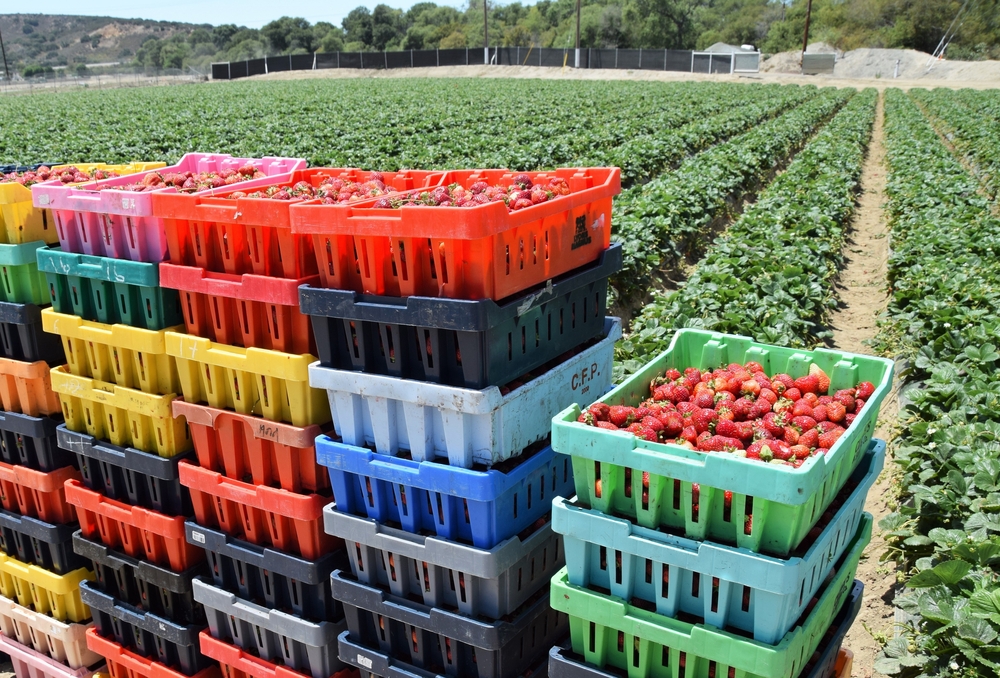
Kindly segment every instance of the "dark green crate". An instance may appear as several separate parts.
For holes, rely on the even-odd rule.
[[[119,323],[157,331],[183,322],[177,290],[160,288],[158,264],[65,252],[57,248],[38,249],[37,259],[39,270],[44,274],[53,306],[57,312],[76,315],[87,320],[110,324]]]

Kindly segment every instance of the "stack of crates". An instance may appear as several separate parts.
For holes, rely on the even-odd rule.
[[[65,501],[74,507],[81,528],[73,536],[73,551],[94,567],[80,584],[80,598],[94,614],[95,627],[86,631],[86,648],[105,659],[113,678],[161,678],[218,675],[218,668],[199,651],[198,635],[206,625],[205,612],[195,599],[192,579],[206,570],[204,551],[185,539],[185,520],[194,514],[193,496],[183,484],[183,465],[197,457],[184,416],[175,417],[173,406],[191,377],[190,354],[178,359],[176,347],[184,328],[178,292],[160,286],[159,263],[167,254],[166,230],[151,208],[152,191],[134,192],[126,186],[143,182],[153,169],[143,170],[104,181],[78,185],[37,184],[31,188],[34,204],[51,210],[61,248],[39,248],[36,259],[54,306],[40,313],[44,330],[60,336],[66,364],[51,369],[51,383],[66,422],[55,428],[58,447],[76,456],[79,473],[65,481]],[[288,173],[305,162],[271,158],[253,160],[221,155],[188,154],[175,166],[154,170],[164,174],[184,171],[217,172],[251,163],[269,175]],[[271,176],[241,185],[272,181]]]
[[[185,331],[168,332],[167,350],[177,361],[184,400],[173,403],[174,416],[188,421],[196,457],[180,464],[180,481],[190,491],[195,515],[185,526],[188,544],[205,550],[209,575],[193,579],[194,598],[205,610],[208,628],[199,634],[200,652],[217,663],[226,678],[331,677],[344,669],[337,656],[335,639],[344,627],[343,609],[330,597],[328,576],[344,558],[343,543],[323,531],[322,508],[333,499],[329,478],[316,461],[315,439],[333,428],[325,393],[309,386],[308,367],[317,358],[308,323],[298,309],[297,287],[317,281],[316,264],[309,239],[290,235],[287,201],[228,198],[230,191],[211,195],[154,194],[153,212],[164,221],[169,254],[160,267],[161,284],[179,292]],[[269,179],[268,185],[297,183],[306,171],[297,167],[293,172]]]
[[[571,464],[548,445],[552,417],[574,400],[597,397],[610,388],[614,343],[621,335],[620,320],[606,317],[608,278],[621,267],[621,248],[609,244],[612,197],[621,189],[617,168],[527,173],[533,184],[565,179],[571,193],[512,213],[502,202],[469,207],[385,205],[399,196],[376,197],[350,204],[323,204],[317,200],[291,205],[291,234],[309,235],[320,280],[300,287],[301,311],[310,317],[319,358],[309,369],[310,384],[326,392],[336,432],[316,439],[316,457],[328,470],[336,502],[324,509],[327,533],[345,542],[348,563],[330,574],[332,596],[343,606],[347,628],[339,634],[339,658],[367,676],[434,675],[475,678],[511,678],[545,670],[549,649],[568,632],[567,618],[550,608],[547,583],[566,558],[550,517],[552,499],[573,493]],[[390,188],[510,185],[515,174],[496,170],[447,172],[431,175],[381,173],[381,181]]]
[[[805,375],[815,363],[831,377],[830,393],[870,380],[877,389],[844,435],[823,455],[810,457],[799,468],[753,460],[726,453],[710,454],[657,443],[579,423],[580,407],[570,407],[553,420],[552,447],[571,456],[577,497],[553,501],[553,528],[564,537],[567,566],[552,578],[551,605],[569,616],[571,643],[552,649],[549,671],[551,678],[666,677],[689,676],[725,678],[829,678],[850,671],[849,655],[839,647],[861,605],[862,586],[853,576],[872,532],[872,517],[863,510],[866,496],[882,468],[886,444],[872,437],[880,405],[891,386],[892,361],[820,349],[808,351],[758,344],[744,337],[684,329],[676,334],[668,350],[601,399],[606,404],[636,406],[650,395],[650,382],[670,368],[706,370],[733,363],[759,362],[767,374]]]
[[[0,626],[0,650],[11,657],[18,677],[85,678],[104,663],[101,655],[88,648],[85,636],[91,626],[91,611],[82,596],[83,581],[95,577],[87,559],[75,554],[72,545],[77,515],[65,496],[64,483],[78,481],[82,476],[74,454],[58,447],[58,430],[63,420],[59,400],[51,385],[49,369],[66,361],[60,338],[42,332],[52,295],[35,257],[59,239],[53,213],[45,207],[32,204],[32,189],[16,182],[0,183],[0,347],[4,356],[0,357],[0,494]],[[142,163],[123,166],[96,164],[75,165],[82,172],[101,170],[118,173],[132,171]],[[4,173],[36,170],[40,165],[3,168]],[[35,186],[66,186],[55,178]],[[56,172],[69,166],[49,166]]]

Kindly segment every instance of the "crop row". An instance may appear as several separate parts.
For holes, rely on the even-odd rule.
[[[623,369],[629,373],[665,347],[675,328],[694,327],[749,335],[765,342],[791,346],[812,346],[826,336],[821,324],[835,303],[834,282],[842,261],[841,249],[854,207],[857,187],[875,115],[876,97],[874,90],[866,90],[852,99],[805,147],[747,211],[714,244],[683,287],[648,304],[632,323],[632,333],[618,348]]]
[[[887,191],[893,252],[889,265],[890,298],[877,349],[908,359],[901,399],[904,408],[895,457],[900,471],[900,507],[880,522],[890,548],[884,558],[894,558],[907,590],[894,601],[913,620],[903,634],[888,643],[875,667],[886,674],[904,676],[995,676],[1000,670],[1000,581],[996,572],[1000,556],[1000,325],[995,311],[1000,305],[1000,221],[990,215],[990,203],[976,192],[978,184],[944,145],[912,100],[897,89],[886,92]]]
[[[990,198],[995,200],[1000,193],[1000,120],[983,114],[983,110],[967,106],[949,90],[937,89],[932,91],[918,89],[910,91],[910,95],[930,116],[940,132],[945,135],[975,172]]]
[[[663,266],[674,264],[691,251],[707,234],[708,227],[716,217],[729,213],[732,200],[769,175],[826,120],[851,97],[853,90],[829,90],[770,121],[687,159],[674,171],[664,174],[645,185],[629,191],[616,203],[614,220],[617,239],[623,243],[625,266],[614,282],[620,297],[629,298],[643,294],[653,285],[652,275]]]

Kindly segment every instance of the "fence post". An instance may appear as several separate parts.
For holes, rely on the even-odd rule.
[[[436,64],[439,68],[440,64],[440,61],[439,48],[436,48]]]
[[[639,48],[639,57],[638,68],[641,69],[642,67],[642,48]]]
[[[387,52],[383,50],[385,68],[386,70],[388,69],[387,58]]]
[[[364,69],[363,56],[363,52],[359,52],[360,62],[360,66],[362,71]]]
[[[617,47],[615,50],[615,69],[619,68],[618,67],[618,53],[619,51]]]
[[[517,46],[516,60],[516,64],[514,65],[518,65],[521,63],[520,56],[520,48],[521,47]]]
[[[484,65],[489,65],[490,61],[489,54],[489,47],[485,45],[484,50]]]
[[[340,53],[338,50],[337,55],[337,68],[339,71],[340,65]]]
[[[415,67],[414,66],[413,55],[413,49],[410,50],[411,62],[411,68]]]
[[[709,58],[708,73],[712,75],[712,68],[713,54],[709,52]]]
[[[466,51],[466,64],[468,67],[469,63],[469,49],[467,46]]]
[[[668,50],[664,48],[664,71],[668,70],[667,69],[667,62]]]
[[[317,68],[317,54],[315,51],[313,54],[313,59],[312,70],[316,70]]]
[[[293,69],[293,62],[291,53],[288,57],[289,61],[289,71],[292,71]]]
[[[694,52],[692,49],[691,56],[691,63],[690,72],[694,73]]]

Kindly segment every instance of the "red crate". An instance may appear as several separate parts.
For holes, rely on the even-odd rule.
[[[64,484],[67,479],[78,479],[82,477],[79,471],[72,466],[68,466],[48,472],[37,471],[23,466],[14,466],[0,461],[0,501],[6,510],[41,520],[50,523],[63,524],[75,521],[75,511],[65,498]]]
[[[4,411],[20,413],[35,416],[56,414],[62,412],[59,397],[51,388],[50,367],[45,361],[27,362],[6,358],[0,358],[0,402]]]
[[[596,260],[610,244],[612,198],[621,191],[619,168],[589,168],[527,173],[535,182],[558,176],[569,182],[570,194],[511,213],[501,201],[470,208],[407,206],[397,209],[375,209],[375,199],[346,205],[324,205],[314,199],[289,206],[293,233],[315,235],[314,246],[323,286],[389,296],[426,296],[469,299],[502,299]],[[506,170],[464,170],[445,173],[441,185],[459,184],[467,188],[478,181],[509,184],[515,174]]]
[[[327,495],[330,487],[330,478],[326,467],[316,463],[315,439],[320,435],[333,432],[332,425],[299,427],[176,399],[173,403],[173,417],[184,417],[187,421],[200,467],[224,473],[227,477],[250,482],[255,485],[277,486],[292,492],[319,492]]]
[[[144,657],[122,646],[116,642],[102,637],[95,628],[91,628],[86,631],[87,644],[90,649],[104,657],[107,662],[108,671],[113,678],[221,678],[219,668],[215,666],[209,666],[190,677],[155,660]]]
[[[248,273],[294,279],[317,273],[312,240],[308,235],[297,235],[291,232],[289,214],[290,201],[249,198],[230,199],[225,197],[241,189],[234,185],[233,190],[209,196],[175,193],[153,193],[152,198],[153,213],[164,221],[169,253],[167,261],[177,264],[200,267],[206,270],[240,275]],[[291,181],[275,182],[270,185],[286,186],[306,180],[316,187],[329,177],[336,176],[356,181],[366,181],[372,172],[341,168],[314,168],[293,172]],[[405,171],[382,173],[386,184],[402,190],[419,187],[441,176],[440,172]]]
[[[206,629],[199,633],[201,651],[205,656],[218,661],[224,678],[313,678],[285,666],[272,663],[251,654],[238,647],[212,637]],[[355,667],[346,667],[334,674],[331,678],[358,678],[359,672]]]
[[[118,549],[135,558],[145,558],[157,565],[168,566],[176,571],[183,571],[204,559],[204,550],[188,543],[185,538],[184,516],[169,516],[147,509],[112,500],[83,486],[80,480],[72,479],[65,482],[66,501],[75,506],[83,536],[92,540],[99,540],[108,547]]]
[[[160,283],[162,287],[179,290],[181,307],[187,332],[228,345],[260,348],[298,354],[315,354],[315,343],[308,318],[299,311],[298,286],[305,284],[316,284],[319,279],[316,275],[297,279],[284,279],[252,274],[237,275],[207,271],[199,267],[160,263]]]
[[[282,552],[299,555],[308,560],[314,560],[342,545],[343,541],[325,533],[321,509],[333,499],[315,494],[297,494],[283,489],[251,484],[228,478],[220,473],[182,461],[178,465],[180,482],[189,489],[197,523],[206,527],[219,529],[234,537],[243,538],[257,545],[270,546]]]

